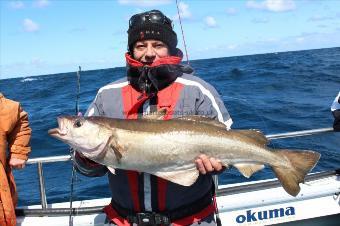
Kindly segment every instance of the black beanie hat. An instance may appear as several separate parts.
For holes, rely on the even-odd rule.
[[[132,52],[133,46],[137,41],[146,40],[150,39],[159,40],[165,43],[169,48],[170,52],[174,52],[176,48],[177,44],[177,36],[172,27],[172,21],[164,15],[161,11],[157,10],[152,10],[142,13],[133,15],[130,19],[129,24],[129,28],[127,32],[128,34],[128,47],[131,54]]]

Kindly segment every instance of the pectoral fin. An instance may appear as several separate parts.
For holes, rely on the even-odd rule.
[[[258,171],[263,169],[264,167],[264,165],[260,164],[244,164],[241,163],[233,165],[236,169],[237,168],[242,175],[248,178],[254,173]]]
[[[110,146],[114,153],[117,161],[120,165],[121,159],[122,159],[124,150],[123,149],[116,141],[112,141]]]
[[[118,144],[117,140],[113,134],[109,139],[108,142],[107,146],[111,149],[112,149],[115,155],[117,162],[120,163],[121,159],[122,159],[124,150],[122,146]]]
[[[183,186],[191,186],[197,179],[199,175],[199,171],[195,168],[192,169],[179,171],[167,172],[160,172],[150,173],[164,179]]]

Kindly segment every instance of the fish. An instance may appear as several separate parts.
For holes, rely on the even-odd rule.
[[[48,130],[49,135],[69,145],[84,156],[96,162],[106,166],[114,174],[116,168],[141,172],[145,172],[184,186],[190,186],[197,180],[199,173],[195,164],[195,159],[201,154],[219,159],[224,166],[233,166],[244,176],[248,178],[254,173],[263,169],[265,165],[271,168],[287,193],[296,197],[300,191],[299,184],[304,182],[305,175],[312,170],[320,158],[320,153],[309,150],[298,150],[276,149],[268,147],[268,140],[263,133],[257,130],[247,129],[242,130],[236,129],[227,130],[224,124],[210,118],[199,116],[185,116],[169,120],[161,120],[153,118],[145,118],[133,120],[118,119],[99,116],[84,117],[76,116],[62,116],[57,118],[58,127]]]

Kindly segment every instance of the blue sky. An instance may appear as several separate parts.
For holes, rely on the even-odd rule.
[[[128,18],[133,14],[152,9],[158,9],[174,20],[174,28],[178,35],[180,48],[184,51],[176,4],[176,0],[53,0],[0,0],[0,79],[77,71],[79,65],[85,70],[109,68],[125,65],[124,54],[126,50]],[[190,60],[264,53],[322,48],[335,47],[340,47],[340,1],[336,0],[207,0],[178,0],[187,47]]]

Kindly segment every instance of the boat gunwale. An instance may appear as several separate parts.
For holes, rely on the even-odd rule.
[[[89,207],[69,208],[39,208],[29,209],[27,205],[26,207],[22,207],[16,208],[16,213],[17,217],[35,217],[50,216],[52,217],[69,215],[71,212],[73,216],[87,215],[94,214],[102,214],[104,206],[93,206]],[[278,187],[281,186],[279,181],[276,179],[265,179],[265,180],[240,183],[235,186],[231,185],[227,187],[217,189],[216,196],[219,197],[230,195],[239,194],[252,191],[250,192]],[[336,170],[320,172],[315,173],[307,175],[305,181],[308,182],[336,176],[336,177],[340,177],[340,169],[336,169]]]

